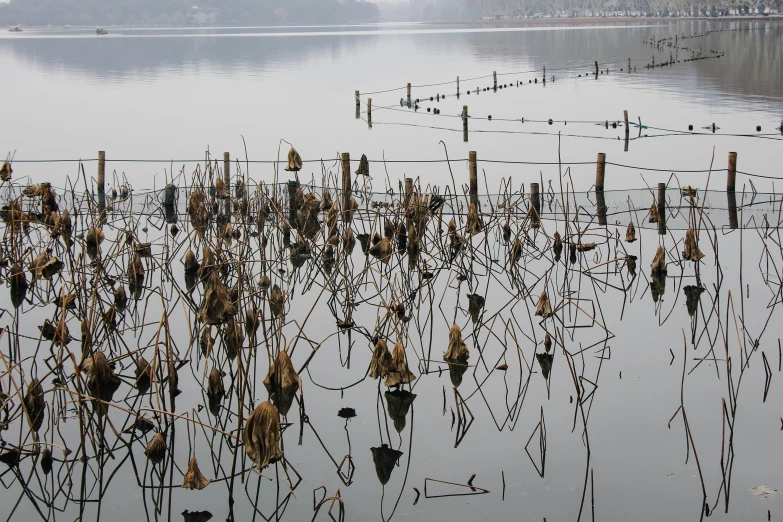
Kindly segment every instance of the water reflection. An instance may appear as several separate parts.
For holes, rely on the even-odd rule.
[[[765,436],[777,436],[761,412],[771,388],[773,351],[768,326],[776,318],[782,253],[776,241],[781,199],[776,193],[737,199],[741,223],[722,237],[716,232],[730,220],[727,211],[708,211],[691,196],[667,207],[667,231],[661,236],[645,205],[624,194],[629,207],[615,208],[610,194],[599,208],[588,193],[552,193],[536,219],[531,219],[528,196],[504,180],[492,196],[469,198],[412,182],[406,194],[372,189],[371,181],[358,178],[347,194],[331,174],[324,185],[251,185],[240,168],[226,184],[219,163],[198,168],[176,203],[180,232],[172,236],[162,214],[166,191],[109,200],[102,210],[86,191],[59,192],[55,208],[40,193],[5,183],[1,189],[9,211],[3,230],[1,271],[14,307],[3,311],[2,431],[3,499],[18,499],[13,518],[78,516],[94,506],[96,519],[124,497],[139,496],[121,520],[181,514],[187,520],[208,520],[214,511],[231,519],[313,518],[322,509],[336,518],[354,510],[387,520],[403,517],[409,500],[427,516],[458,516],[462,504],[430,500],[467,495],[492,499],[486,512],[500,517],[520,510],[521,491],[535,492],[541,512],[579,520],[583,510],[615,504],[594,482],[596,477],[618,487],[624,476],[611,473],[614,449],[605,445],[620,433],[651,459],[669,461],[670,451],[695,457],[673,465],[678,473],[701,479],[673,507],[684,517],[747,508],[749,500],[731,482],[736,443],[759,481],[777,470],[735,427],[736,418]],[[620,420],[663,407],[643,424],[648,430],[671,429],[685,435],[669,448]],[[763,401],[739,399],[744,382],[762,381],[766,381]],[[743,255],[738,243],[762,253],[762,263],[724,268]],[[634,478],[660,488],[659,479],[634,470]],[[549,492],[565,476],[578,486]],[[661,347],[668,347],[673,360],[658,365]],[[367,237],[367,249],[353,249],[357,234]],[[311,218],[288,220],[312,211],[318,229],[308,229]],[[411,237],[416,239],[416,263],[408,260]],[[648,396],[643,402],[616,398],[638,393]],[[407,248],[395,244],[405,223]],[[754,222],[763,199],[764,226]],[[615,225],[597,224],[598,211]],[[303,481],[314,486],[311,505]],[[622,379],[623,370],[646,378]],[[628,218],[637,232],[626,238]],[[558,258],[565,244],[572,259]],[[698,198],[725,197],[702,191]],[[202,490],[196,498],[181,489]],[[717,416],[707,406],[721,403]]]

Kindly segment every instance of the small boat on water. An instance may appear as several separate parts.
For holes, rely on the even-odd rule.
[[[9,30],[9,32],[23,32],[23,31],[19,25],[12,27]]]
[[[100,27],[96,27],[96,34],[99,35],[106,35],[109,33],[104,28]]]

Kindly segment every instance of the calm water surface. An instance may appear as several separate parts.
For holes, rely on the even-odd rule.
[[[287,322],[263,327],[265,339],[244,350],[258,355],[249,371],[256,376],[244,410],[268,398],[261,382],[268,367],[263,347],[289,347],[304,328],[292,359],[298,370],[316,344],[324,343],[302,376],[308,424],[298,445],[301,420],[296,403],[286,418],[293,424],[284,431],[285,456],[303,477],[289,500],[281,465],[236,477],[234,520],[310,520],[323,485],[330,497],[339,487],[348,520],[771,520],[780,519],[780,497],[758,496],[752,488],[782,486],[781,453],[779,202],[770,204],[762,218],[770,225],[734,231],[703,223],[700,245],[706,255],[698,270],[671,257],[665,292],[653,299],[649,266],[659,242],[673,255],[683,250],[683,231],[639,230],[639,242],[621,243],[627,221],[646,228],[650,200],[647,194],[632,200],[640,212],[613,216],[608,227],[564,225],[562,217],[532,230],[524,218],[486,210],[487,242],[473,239],[477,255],[462,254],[452,263],[434,246],[422,257],[438,275],[429,283],[400,255],[389,266],[368,258],[357,247],[327,293],[338,295],[351,284],[357,301],[350,369],[346,365],[347,334],[331,335],[342,316],[339,298],[319,297],[327,278],[319,259],[272,276],[287,293]],[[659,171],[608,165],[607,188],[628,189],[669,181],[673,172],[681,185],[704,187],[713,153],[716,167],[724,168],[728,151],[739,152],[739,171],[781,177],[782,26],[773,22],[689,22],[639,27],[489,28],[445,25],[173,30],[111,29],[102,39],[84,31],[29,30],[0,36],[5,125],[0,126],[0,142],[20,160],[93,158],[106,149],[109,168],[124,172],[134,189],[162,186],[165,173],[203,157],[207,148],[218,156],[271,161],[293,144],[307,162],[299,178],[321,184],[324,172],[340,172],[332,158],[345,151],[374,160],[462,160],[474,149],[487,180],[480,191],[498,192],[502,176],[511,176],[514,189],[541,180],[559,190],[557,164],[494,163],[481,160],[591,162],[604,151],[609,162]],[[8,519],[181,520],[183,511],[209,511],[215,521],[230,517],[227,489],[232,460],[228,439],[179,421],[165,472],[148,464],[143,453],[147,438],[134,442],[130,452],[113,438],[112,428],[103,428],[114,451],[55,467],[55,475],[35,473],[31,458],[1,475]],[[130,306],[120,321],[127,328],[107,344],[115,355],[133,353],[117,364],[124,381],[114,400],[124,407],[160,409],[160,400],[132,392],[135,350],[153,361],[162,302],[172,306],[172,335],[182,360],[176,414],[195,416],[226,431],[235,429],[237,390],[229,386],[237,376],[223,351],[208,361],[198,356],[199,326],[192,314],[204,298],[200,286],[185,298],[181,258],[192,247],[201,259],[201,242],[185,221],[174,240],[161,228],[161,217],[109,220],[116,233],[132,227],[139,241],[153,241],[154,260],[144,260],[151,278],[141,299]],[[372,334],[405,343],[418,395],[398,432],[388,414],[384,387],[365,377],[372,355]],[[66,278],[38,284],[33,298],[0,317],[18,337],[21,358],[39,346],[35,327],[55,317],[53,298],[70,285]],[[720,57],[649,70],[643,66],[669,58],[642,41],[717,31],[681,44],[726,53]],[[452,185],[446,163],[387,163],[393,189],[402,176],[425,184]],[[77,175],[77,163],[14,163],[14,177],[51,181],[57,187]],[[459,384],[450,375],[442,356],[455,321],[461,328],[471,352],[468,371]],[[201,385],[213,366],[224,366],[229,393],[218,416],[206,411]],[[551,260],[551,234],[599,243],[597,250],[580,254],[577,266]],[[124,279],[130,254],[108,231],[104,257],[116,256],[95,295]],[[265,269],[258,250],[241,251],[234,242],[232,262],[248,263],[247,299],[265,307],[254,280]],[[520,278],[508,274],[508,248],[499,231],[504,221],[527,239]],[[217,480],[200,493],[179,489],[189,456],[197,456],[204,475]],[[386,443],[403,453],[383,486],[369,449]],[[48,407],[43,437],[73,446],[80,445],[74,416],[59,433],[50,425],[52,410],[68,407],[53,401]],[[595,165],[574,164],[562,184],[586,191],[594,181]],[[611,128],[628,109],[631,120],[653,128],[624,148],[622,126]],[[373,129],[354,113],[354,90],[373,93]],[[546,379],[536,356],[544,353],[545,330],[558,336],[551,374]],[[407,82],[414,84],[413,99],[447,94],[444,101],[422,102],[417,112],[400,106]],[[428,482],[425,499],[425,478],[465,484],[473,474],[484,495],[441,496],[471,492],[469,488]],[[454,384],[475,419],[463,432],[452,416],[460,408]],[[689,315],[684,286],[702,284],[701,308]],[[472,322],[467,294],[486,296],[483,321]],[[557,318],[533,315],[545,288],[557,309]],[[240,165],[256,181],[272,181],[271,164]],[[405,299],[410,323],[389,320],[388,304]],[[738,176],[738,188],[772,190],[773,180]],[[370,190],[387,188],[382,163],[372,163]],[[355,223],[356,232],[384,231],[372,213]],[[20,445],[27,426],[18,418],[4,440]],[[347,480],[335,469],[344,455],[352,454],[355,473]],[[47,372],[43,361],[21,365],[25,380]],[[466,103],[472,117],[468,144],[458,117]],[[464,160],[451,164],[457,185],[468,181]],[[434,238],[445,238],[444,223],[431,219],[428,232]],[[69,313],[70,332],[77,338],[83,311]],[[347,423],[335,414],[342,406],[356,408],[357,416]],[[670,205],[682,204],[676,179],[670,181]],[[628,274],[626,255],[638,256],[638,276]],[[712,174],[710,187],[724,189],[725,171]],[[462,94],[457,101],[455,84],[422,87],[460,77]],[[493,70],[499,73],[498,93],[474,90],[491,86]],[[271,260],[281,255],[276,238],[266,251]],[[118,411],[109,416],[122,428],[128,420]],[[594,60],[610,73],[592,77]],[[158,159],[160,162],[132,163],[112,159]],[[6,372],[3,392],[15,389]],[[44,389],[52,390],[54,376],[46,376]],[[713,134],[701,128],[715,123],[720,129]],[[682,135],[691,123],[699,135]]]

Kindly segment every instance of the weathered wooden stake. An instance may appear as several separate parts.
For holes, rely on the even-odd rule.
[[[99,203],[99,207],[102,211],[105,206],[105,151],[98,151],[98,161],[97,188]]]
[[[372,129],[372,99],[368,97],[367,104],[367,117],[368,127]]]
[[[729,152],[728,161],[727,186],[727,191],[731,192],[735,192],[736,173],[737,157],[737,152]]]
[[[597,157],[596,170],[596,174],[595,187],[597,191],[604,191],[605,167],[605,159],[606,157],[605,153],[598,153]]]
[[[411,106],[411,85],[409,82],[407,85],[407,104],[410,109]]]
[[[469,180],[470,202],[474,204],[478,207],[478,191],[477,168],[477,155],[475,151],[469,151]]]
[[[595,68],[595,76],[598,77],[599,73],[598,62],[596,61],[594,62]]]
[[[530,183],[531,204],[536,213],[536,216],[540,218],[540,202],[539,183]]]
[[[659,183],[658,188],[657,209],[659,216],[658,229],[659,235],[665,235],[666,233],[666,183]]]
[[[652,58],[652,68],[656,67],[655,66],[655,57],[653,53]]]
[[[624,151],[626,152],[628,151],[629,139],[629,132],[628,111],[624,109],[624,122],[625,138]]]
[[[544,64],[543,69],[543,80],[545,83],[546,79],[546,67]]]
[[[497,75],[496,71],[493,71],[493,89],[496,90],[497,90]]]
[[[462,117],[463,129],[463,136],[464,142],[468,142],[468,106],[466,105],[464,106],[463,107]]]
[[[342,218],[344,222],[350,222],[350,206],[351,190],[350,153],[341,153],[342,173],[343,208]]]
[[[360,93],[357,89],[355,92],[355,118],[358,119],[360,118]]]
[[[456,79],[456,94],[458,98],[460,94],[459,85],[459,76],[457,76]]]
[[[631,71],[631,58],[628,58],[628,73],[632,72]]]
[[[736,193],[733,191],[728,191],[727,194],[728,205],[729,223],[729,227],[732,229],[738,229],[738,217],[737,208]]]

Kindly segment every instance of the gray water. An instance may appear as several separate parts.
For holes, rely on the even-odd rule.
[[[98,451],[91,461],[62,463],[45,479],[31,457],[3,475],[1,497],[11,520],[52,519],[181,520],[183,511],[209,511],[216,520],[276,519],[310,520],[315,489],[340,490],[348,520],[703,520],[702,479],[711,518],[721,520],[780,519],[779,496],[754,496],[754,486],[781,487],[780,448],[780,198],[770,194],[765,212],[742,217],[743,230],[729,230],[717,211],[705,213],[717,224],[697,223],[704,258],[698,267],[677,261],[684,232],[641,230],[637,243],[621,243],[628,220],[645,227],[645,213],[614,215],[607,228],[561,216],[565,195],[555,196],[562,205],[537,229],[495,207],[482,208],[489,232],[451,264],[436,247],[423,256],[437,276],[428,284],[402,255],[386,266],[356,250],[338,271],[335,295],[349,282],[366,301],[355,308],[350,369],[345,362],[348,337],[334,325],[341,318],[318,293],[328,278],[316,260],[273,276],[288,293],[287,320],[280,330],[264,325],[273,341],[247,346],[257,378],[244,409],[266,400],[264,346],[289,347],[302,328],[292,359],[299,370],[315,345],[321,345],[302,378],[308,422],[298,445],[301,418],[294,402],[283,437],[285,456],[303,478],[290,499],[281,464],[256,474],[245,460],[235,484],[233,510],[227,498],[231,453],[227,438],[176,420],[176,442],[163,475],[144,459],[145,438],[125,448],[104,428],[114,452]],[[114,30],[104,38],[76,30],[0,35],[0,64],[12,79],[3,83],[4,113],[0,139],[19,160],[94,158],[97,150],[107,150],[108,169],[123,172],[135,190],[161,186],[173,163],[112,162],[112,158],[170,160],[200,160],[206,148],[242,160],[259,160],[276,159],[281,137],[294,144],[307,162],[299,178],[321,184],[339,152],[397,161],[444,159],[443,139],[452,160],[476,149],[487,180],[479,192],[498,193],[502,176],[512,176],[513,189],[537,181],[584,191],[594,182],[596,152],[606,152],[608,161],[660,171],[607,166],[607,188],[630,189],[669,181],[671,207],[679,198],[678,185],[706,186],[708,169],[714,152],[716,168],[725,168],[727,151],[738,151],[740,171],[780,177],[780,145],[774,135],[782,117],[781,27],[775,23],[681,23],[666,25],[545,29],[424,26],[187,30]],[[170,237],[151,196],[136,196],[153,215],[112,213],[102,253],[118,257],[105,276],[122,281],[129,254],[115,236],[126,228],[154,246],[145,293],[123,315],[124,330],[109,345],[117,356],[137,349],[152,361],[162,302],[167,304],[182,367],[176,411],[230,431],[236,426],[236,389],[229,392],[220,415],[210,416],[200,384],[213,365],[227,365],[226,388],[236,372],[223,353],[208,361],[198,356],[198,328],[188,307],[181,261],[184,251],[201,245],[185,219],[179,236]],[[383,386],[365,377],[373,349],[365,331],[405,343],[417,397],[398,435],[387,415]],[[42,285],[16,310],[4,299],[3,325],[17,338],[20,357],[50,350],[34,328],[55,314],[54,297],[69,284],[66,276]],[[730,28],[685,43],[725,52],[724,57],[644,70],[653,50],[641,40]],[[462,434],[451,416],[458,408],[447,366],[442,361],[450,325],[461,326],[472,357],[458,390],[475,419]],[[389,163],[372,163],[368,190],[381,192],[405,176],[445,187],[452,184],[447,163]],[[413,98],[446,93],[445,101],[421,104],[418,113],[399,106],[406,82],[420,85],[490,75],[460,84],[462,89],[490,86],[492,70],[511,88],[456,97],[456,85],[413,88]],[[621,121],[623,109],[649,126],[684,131],[690,123],[701,133],[632,140],[625,153],[621,130],[578,121]],[[17,163],[13,177],[63,185],[77,176],[77,163]],[[551,236],[555,232],[600,244],[572,265],[550,259]],[[519,273],[509,272],[499,226],[508,218],[528,241]],[[653,299],[648,269],[658,243],[672,256],[664,296]],[[134,398],[132,366],[127,359],[116,367],[125,380],[115,400],[127,408],[160,408],[155,397]],[[379,482],[370,450],[385,442],[403,453],[385,486]],[[214,482],[200,493],[179,489],[189,455]],[[353,93],[400,89],[373,97],[373,128],[355,117]],[[544,330],[558,336],[550,379],[545,379],[534,354],[542,354]],[[43,438],[79,444],[73,414],[57,430],[47,426]],[[272,164],[239,162],[238,167],[256,182],[274,180]],[[390,320],[387,306],[410,290],[407,326]],[[696,317],[689,316],[682,287],[699,283],[705,288]],[[471,476],[488,494],[438,498],[471,489],[428,482],[426,478],[465,484]],[[483,319],[475,324],[466,310],[469,292],[487,297]],[[774,181],[738,175],[738,189],[771,191]],[[543,321],[532,313],[546,288],[557,316]],[[255,280],[264,268],[255,249],[238,256]],[[474,119],[467,144],[457,115],[466,102]],[[356,468],[350,479],[340,477],[334,463],[350,453]],[[63,248],[39,228],[30,238],[36,248]],[[367,210],[356,231],[382,230],[376,212]],[[18,445],[26,426],[18,417],[6,440]],[[465,161],[451,164],[457,185],[468,181]],[[633,209],[648,209],[653,195],[635,191]],[[36,371],[28,360],[21,365],[24,379],[46,372],[42,358]],[[545,416],[545,464],[541,462],[537,424]],[[638,275],[631,277],[625,264],[626,254],[638,256]],[[336,415],[341,407],[355,407],[358,416],[347,423]],[[723,415],[724,401],[732,409],[733,447]],[[438,239],[447,228],[432,218],[428,234]],[[118,430],[129,422],[122,410],[109,414]],[[711,176],[709,188],[724,189],[725,171]],[[570,176],[558,174],[558,151],[571,166]],[[592,77],[594,59],[609,66],[609,74]],[[502,122],[521,117],[570,123]],[[482,133],[478,130],[520,130],[547,134]],[[70,315],[71,334],[78,338],[80,315]],[[548,163],[540,165],[481,162],[488,159]],[[677,409],[685,404],[691,439]],[[14,385],[6,372],[1,384],[8,395]],[[722,204],[721,196],[697,199],[697,203]],[[700,128],[714,122],[721,128],[715,135]],[[543,65],[556,81],[540,82]],[[765,397],[765,359],[772,382]],[[426,113],[426,106],[442,109],[442,118]],[[637,72],[622,71],[630,56]],[[191,298],[198,304],[203,297],[199,286]]]

